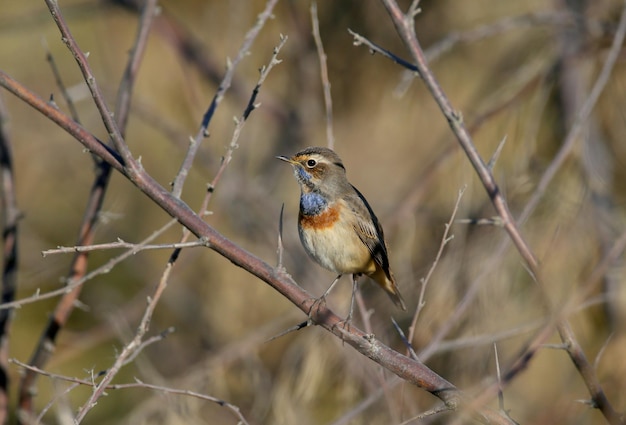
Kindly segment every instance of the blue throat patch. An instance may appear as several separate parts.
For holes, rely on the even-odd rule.
[[[300,166],[296,166],[294,169],[296,176],[297,179],[304,183],[310,180],[311,179],[311,175],[307,172]]]
[[[319,214],[325,210],[328,204],[328,203],[324,197],[318,193],[314,192],[307,193],[302,193],[300,199],[300,210],[302,214],[306,215],[311,216]]]

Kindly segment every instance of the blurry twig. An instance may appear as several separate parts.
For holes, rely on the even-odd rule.
[[[605,60],[602,69],[595,82],[592,89],[576,117],[564,140],[560,149],[542,176],[538,184],[531,197],[526,204],[518,219],[519,224],[522,225],[529,217],[545,194],[548,186],[575,147],[578,136],[592,112],[601,94],[602,94],[622,50],[622,46],[626,35],[626,1],[621,15],[618,28],[613,39],[613,43]]]
[[[495,362],[496,370],[496,375],[498,386],[498,395],[499,409],[504,412],[505,411],[504,406],[504,402],[503,389],[501,383],[501,372],[499,359],[498,354],[497,345],[495,342],[493,345]]]
[[[277,268],[284,269],[283,262],[283,255],[284,251],[283,242],[283,224],[284,206],[284,202],[281,206],[279,217],[278,229],[277,252]]]
[[[551,26],[560,25],[570,25],[572,22],[570,14],[561,12],[540,12],[536,13],[531,13],[518,16],[507,16],[495,22],[477,27],[467,31],[450,33],[424,51],[425,57],[429,63],[438,59],[457,45],[463,43],[470,43],[494,36],[520,28],[533,27],[539,25]]]
[[[317,50],[320,63],[320,73],[323,89],[326,113],[326,127],[328,148],[333,149],[335,143],[333,131],[333,116],[331,90],[331,85],[329,79],[327,65],[327,57],[325,53],[319,29],[319,23],[317,11],[317,5],[316,1],[312,1],[310,10],[313,30],[313,35]]]
[[[395,320],[396,319],[391,318],[393,326],[395,328],[406,347],[409,353],[409,354],[413,359],[418,360],[418,358],[417,354],[414,350],[412,345],[409,340],[405,335],[402,329],[399,325]]]
[[[506,134],[501,140],[489,161],[488,160],[487,166],[492,172],[506,142],[507,138]]]
[[[15,189],[15,177],[13,171],[13,163],[11,142],[8,129],[8,114],[3,99],[0,97],[0,178],[1,190],[0,194],[2,215],[2,240],[3,238],[1,297],[3,303],[13,301],[17,290],[18,280],[18,222],[20,218]],[[0,423],[7,423],[9,415],[9,388],[10,380],[8,369],[9,330],[13,314],[12,310],[1,310],[0,315]]]

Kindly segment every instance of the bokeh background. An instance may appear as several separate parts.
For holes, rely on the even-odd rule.
[[[466,186],[450,242],[428,285],[413,344],[429,366],[469,394],[476,394],[497,376],[492,343],[496,342],[501,366],[506,367],[549,315],[541,307],[540,296],[519,255],[504,243],[506,236],[499,226],[475,223],[496,213],[438,109],[421,82],[390,61],[353,44],[349,28],[404,58],[408,57],[382,5],[376,1],[321,1],[318,5],[320,31],[326,52],[332,90],[335,149],[344,160],[351,182],[365,194],[383,224],[390,247],[391,262],[410,311],[403,314],[369,280],[361,286],[374,334],[400,351],[404,350],[389,317],[406,329],[417,304],[421,283],[434,259],[460,189]],[[321,329],[308,328],[269,342],[265,341],[305,319],[302,313],[268,286],[206,248],[184,250],[152,321],[151,334],[175,326],[175,333],[149,347],[117,376],[116,384],[135,380],[205,393],[238,405],[250,424],[396,424],[438,405],[434,397],[394,377]],[[437,78],[470,129],[479,152],[486,161],[507,138],[493,172],[515,215],[519,214],[562,145],[607,56],[623,4],[616,0],[573,1],[423,0],[416,27]],[[208,222],[229,238],[270,263],[276,264],[279,212],[284,202],[284,264],[290,274],[311,293],[320,295],[334,277],[307,258],[299,242],[296,227],[298,188],[289,167],[273,158],[312,145],[328,145],[319,60],[311,32],[310,1],[282,1],[237,70],[232,87],[215,116],[183,193],[183,200],[197,210],[233,134],[233,117],[242,114],[258,76],[282,33],[290,37],[259,96],[261,107],[249,117],[233,159],[212,197]],[[568,316],[613,405],[622,412],[626,406],[625,271],[622,255],[588,294],[578,292],[625,226],[626,172],[625,68],[622,53],[588,125],[522,230],[541,263],[550,297],[556,306],[579,296]],[[163,0],[138,77],[126,141],[148,171],[164,186],[171,182],[225,70],[227,58],[233,58],[266,2],[246,0],[220,1]],[[41,256],[41,250],[74,245],[93,175],[92,160],[76,141],[8,93],[1,92],[9,113],[18,202],[21,212],[18,298],[61,287],[72,255]],[[130,339],[170,253],[166,251],[144,251],[87,284],[46,370],[83,379],[109,367],[121,346]],[[67,110],[44,55],[49,48],[77,105],[83,125],[102,139],[106,134],[78,70],[42,1],[3,1],[0,19],[0,68],[46,99],[52,95],[61,109]],[[505,407],[520,424],[603,424],[601,415],[582,402],[590,396],[565,351],[546,346],[504,390]],[[138,15],[133,5],[110,1],[61,1],[62,9],[111,106],[135,35]],[[83,422],[90,424],[237,424],[229,410],[206,401],[142,389],[109,390]],[[100,243],[122,240],[138,243],[170,219],[119,175],[112,177],[96,239]],[[57,300],[30,303],[15,311],[10,340],[10,357],[27,362]],[[42,376],[38,381],[37,411],[56,400],[43,422],[59,423],[59,406],[79,407],[92,390]],[[348,310],[350,286],[347,277],[328,303],[343,315]],[[90,256],[90,269],[102,265],[120,252],[99,251]],[[199,58],[179,49],[178,37],[195,42]],[[20,367],[10,367],[12,407],[19,380]],[[159,238],[159,243],[177,242],[182,232],[178,227]],[[430,423],[447,423],[452,416],[431,417]],[[445,41],[455,41],[445,50],[439,49]],[[467,308],[455,315],[464,300]]]

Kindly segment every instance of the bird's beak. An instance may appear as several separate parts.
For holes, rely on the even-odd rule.
[[[293,164],[297,163],[290,158],[285,156],[280,155],[282,156],[276,156],[275,158],[289,163],[293,165]]]

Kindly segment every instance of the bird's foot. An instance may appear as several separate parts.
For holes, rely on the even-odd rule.
[[[309,326],[316,323],[313,319],[314,310],[316,315],[318,313],[321,305],[326,305],[326,297],[327,296],[323,295],[321,297],[314,299],[313,303],[312,303],[308,313],[308,317],[307,326]]]

